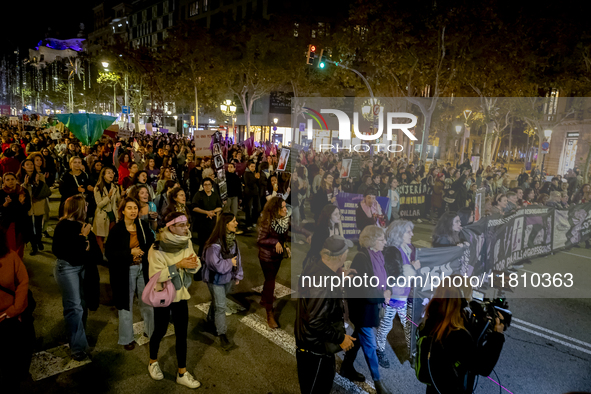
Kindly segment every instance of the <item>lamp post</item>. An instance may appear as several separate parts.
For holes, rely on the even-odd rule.
[[[371,129],[373,134],[375,127],[376,120],[379,115],[382,111],[383,107],[380,102],[376,99],[372,97],[371,99],[365,101],[362,106],[362,114],[365,119],[371,123]],[[370,149],[370,155],[373,155],[373,148]]]
[[[273,122],[274,126],[273,127],[273,131],[271,141],[271,143],[274,143],[274,137],[276,133],[277,128],[278,118],[273,118]]]
[[[232,130],[234,130],[234,123],[236,118],[234,116],[235,113],[237,108],[236,106],[231,100],[227,99],[220,106],[220,108],[222,112],[225,116],[230,117],[232,121]],[[229,131],[226,136],[226,139],[229,135]]]
[[[462,145],[461,162],[463,165],[464,160],[465,146],[465,140],[466,130],[468,130],[468,126],[467,122],[472,112],[472,111],[468,109],[462,112],[465,118],[464,126],[466,129],[462,137]]]
[[[114,80],[113,85],[114,93],[114,97],[113,106],[114,104],[113,111],[113,116],[116,112],[116,84]],[[109,68],[109,62],[105,61],[102,61],[101,63],[106,72],[109,72],[108,66]]]
[[[551,138],[552,132],[552,130],[548,129],[544,131],[544,135],[546,140],[542,145],[542,150],[541,154],[543,154],[543,157],[541,169],[541,176],[544,176],[544,169],[545,157],[549,150],[549,143]]]

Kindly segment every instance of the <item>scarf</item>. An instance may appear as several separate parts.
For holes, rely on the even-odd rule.
[[[14,189],[10,189],[5,186],[2,189],[5,193],[10,195],[11,194],[15,193],[20,195],[25,193],[24,189],[17,183]]]
[[[182,236],[174,234],[165,228],[164,230],[160,232],[160,237],[159,248],[166,253],[176,253],[185,249],[188,247],[189,241],[192,235]]]
[[[285,217],[281,217],[272,221],[271,227],[279,234],[283,234],[284,233],[288,230],[289,226],[289,217],[287,214]]]
[[[372,265],[374,275],[379,279],[379,283],[378,288],[381,290],[387,290],[387,274],[385,268],[385,261],[382,252],[372,250],[368,249],[369,254]]]
[[[231,250],[234,245],[236,237],[236,233],[234,232],[227,231],[226,234],[226,243],[228,250]]]

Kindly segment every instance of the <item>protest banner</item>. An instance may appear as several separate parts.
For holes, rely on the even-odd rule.
[[[411,184],[409,185],[400,185],[397,189],[400,196],[400,205],[399,214],[401,219],[411,220],[423,217],[425,216],[425,201],[426,185],[418,184]]]
[[[337,195],[337,205],[341,214],[341,219],[343,231],[343,235],[346,239],[357,240],[361,231],[357,229],[356,220],[356,211],[360,203],[363,199],[363,195],[359,194],[345,193],[342,192]],[[385,197],[375,197],[383,213],[387,212],[390,202],[389,198]]]
[[[591,202],[572,206],[568,209],[558,209],[542,206],[531,206],[520,209],[506,216],[496,215],[488,216],[461,229],[461,240],[469,243],[468,247],[453,246],[442,248],[417,248],[417,258],[421,263],[421,267],[416,273],[426,280],[413,289],[413,298],[408,312],[414,323],[419,324],[423,317],[424,309],[433,293],[433,277],[457,274],[479,279],[471,284],[474,289],[482,289],[483,293],[503,294],[503,291],[512,291],[508,269],[514,264],[520,261],[549,254],[591,239]],[[542,279],[537,283],[544,283],[544,277],[553,278],[562,274],[560,266],[546,266],[542,272],[532,272],[534,286],[514,279],[523,277],[524,273],[514,274],[513,283],[519,283],[519,297],[539,296],[535,279]],[[565,285],[561,291],[562,296],[581,297],[581,291],[574,288],[572,294],[566,291],[571,288]],[[505,272],[508,277],[503,277],[504,282],[490,283],[494,272]],[[412,325],[411,349],[415,349],[414,339],[416,326]]]
[[[211,153],[210,147],[212,134],[212,131],[208,130],[195,130],[194,134],[195,152],[196,157],[202,157],[209,156]]]

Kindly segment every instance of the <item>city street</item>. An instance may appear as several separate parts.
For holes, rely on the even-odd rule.
[[[205,331],[203,323],[210,299],[209,293],[204,283],[194,283],[190,290],[192,297],[190,302],[188,369],[203,385],[195,392],[256,394],[269,393],[299,393],[293,332],[296,302],[291,296],[290,261],[285,259],[278,275],[276,292],[279,329],[274,331],[267,328],[264,309],[258,305],[263,276],[258,260],[255,233],[251,232],[237,237],[242,252],[245,278],[229,295],[235,313],[228,317],[228,335],[239,347],[228,353],[221,349],[218,338]],[[39,380],[29,379],[22,387],[24,393],[129,393],[186,392],[191,391],[175,383],[176,362],[174,354],[174,335],[169,336],[162,341],[159,360],[165,377],[163,381],[153,381],[147,372],[148,345],[137,346],[132,352],[117,344],[118,314],[111,301],[108,269],[101,266],[101,304],[98,310],[90,313],[87,326],[87,336],[92,347],[91,362],[80,366],[66,356],[70,353],[63,346],[67,341],[59,290],[53,277],[54,258],[51,252],[51,240],[44,238],[45,251],[31,258],[27,248],[25,252],[25,261],[30,277],[30,286],[38,304],[34,315],[38,341],[31,374]],[[513,315],[513,325],[505,334],[506,342],[499,361],[491,378],[479,377],[476,393],[495,393],[499,392],[549,394],[591,390],[591,299],[508,299]],[[392,367],[382,371],[384,383],[395,393],[424,393],[426,387],[417,381],[408,361],[398,362],[392,349],[387,347]],[[337,375],[332,393],[374,393],[368,367],[360,354],[355,367],[366,376],[368,383],[358,386]],[[586,269],[578,275],[591,275],[591,250],[579,248],[544,258],[544,263],[578,263]],[[432,225],[416,224],[413,242],[420,247],[427,247]],[[301,259],[307,245],[294,247],[294,260]],[[51,205],[52,217],[56,217],[57,203],[55,192]],[[536,259],[533,264],[524,266],[525,270],[536,272]],[[395,326],[393,333],[402,338],[401,326]],[[139,311],[135,308],[135,322],[142,320]],[[404,359],[406,353],[400,348],[397,353]],[[50,234],[55,223],[50,223]]]

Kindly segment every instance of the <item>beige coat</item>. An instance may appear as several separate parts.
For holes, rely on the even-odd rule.
[[[104,186],[102,194],[95,186],[94,195],[97,206],[93,224],[93,231],[97,236],[104,237],[108,236],[110,221],[107,212],[112,211],[116,217],[119,202],[121,198],[119,188],[114,182],[112,186],[115,190],[110,199],[107,190]]]
[[[31,199],[31,208],[29,212],[29,216],[38,216],[45,215],[49,211],[49,207],[46,198],[38,200],[33,198],[33,192],[31,184],[22,184],[22,187],[27,190]],[[45,211],[47,206],[47,212]]]

